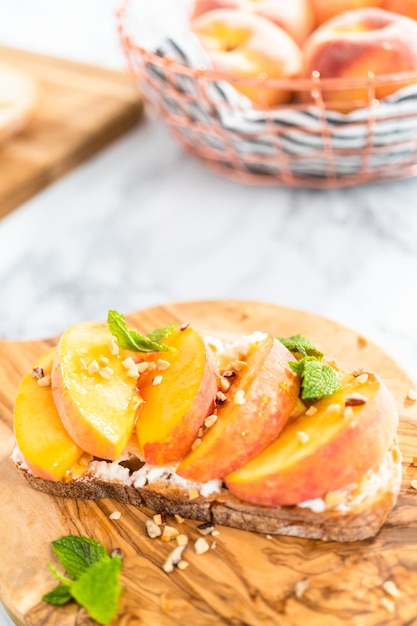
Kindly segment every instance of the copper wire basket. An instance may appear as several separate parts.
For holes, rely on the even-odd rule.
[[[120,37],[131,70],[141,90],[167,125],[175,139],[190,153],[200,158],[215,173],[247,183],[308,187],[344,187],[375,181],[389,181],[417,175],[417,84],[403,89],[404,84],[417,83],[417,73],[375,76],[370,72],[367,78],[322,80],[316,72],[310,79],[269,79],[251,80],[235,79],[201,67],[190,67],[169,55],[147,49],[138,43],[129,31],[127,20],[129,5],[135,0],[125,0],[117,15]],[[246,108],[238,99],[225,97],[228,88],[237,93],[235,88],[242,84],[256,86],[260,94],[271,88],[289,90],[294,94],[294,103],[272,108],[267,106]],[[326,107],[325,96],[327,90],[345,91],[361,88],[365,97],[350,114],[341,114]],[[382,86],[400,90],[380,102],[376,97],[377,89]],[[311,95],[310,101],[299,103],[296,97],[302,93]]]

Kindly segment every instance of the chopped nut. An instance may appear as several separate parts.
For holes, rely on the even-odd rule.
[[[383,589],[386,593],[394,598],[398,598],[400,595],[399,589],[398,588],[394,582],[390,580],[388,580],[383,583],[382,587]]]
[[[210,428],[217,420],[218,418],[216,414],[210,414],[204,421],[204,425],[206,428]]]
[[[332,404],[328,406],[326,410],[327,413],[338,412],[342,411],[341,410],[341,408],[339,404]]]
[[[265,536],[267,540],[271,540],[273,539],[272,535],[268,534],[265,535],[267,536]]]
[[[87,369],[89,374],[93,374],[99,371],[100,369],[100,367],[97,361],[95,360],[93,360],[90,364]]]
[[[156,363],[156,369],[159,371],[164,371],[170,367],[171,365],[171,363],[170,362],[163,359],[158,359],[158,361]]]
[[[413,479],[415,480],[411,480],[410,485],[413,489],[417,490],[417,480]]]
[[[190,564],[186,561],[181,559],[178,563],[177,566],[178,569],[181,570],[185,570],[189,565]]]
[[[369,377],[368,373],[363,373],[357,376],[356,375],[356,380],[361,384],[363,384],[367,382]]]
[[[232,369],[228,369],[223,372],[223,377],[226,378],[233,378],[237,376],[237,372],[234,370]]]
[[[229,390],[231,385],[227,378],[220,378],[219,384],[222,392],[226,392]]]
[[[407,398],[407,399],[413,401],[417,401],[417,390],[415,389],[411,389],[408,391]]]
[[[112,558],[116,557],[116,556],[121,558],[122,560],[124,556],[123,550],[121,548],[115,547],[117,548],[112,549],[110,553],[110,555]]]
[[[316,414],[318,410],[315,406],[311,405],[307,410],[305,413],[305,414],[310,416]]]
[[[187,329],[190,325],[189,321],[188,323],[185,323],[181,324],[180,329],[180,331],[183,331]]]
[[[106,366],[102,368],[98,372],[100,376],[105,379],[110,379],[113,374],[114,373],[112,368],[108,366]]]
[[[212,533],[215,528],[214,524],[211,522],[206,522],[197,526],[197,530],[200,534],[205,535],[213,534]]]
[[[42,387],[47,387],[51,385],[51,376],[48,374],[42,377],[37,380],[38,385]]]
[[[149,366],[149,363],[145,361],[137,364],[137,368],[139,373],[144,373],[148,370]]]
[[[37,366],[32,369],[31,374],[32,378],[40,380],[38,379],[40,379],[44,377],[44,371],[42,367]]]
[[[220,533],[221,532],[216,529],[214,529],[213,531],[212,529],[211,535],[214,536],[218,536]]]
[[[161,528],[160,527],[154,520],[155,519],[147,519],[145,523],[146,531],[149,537],[154,539],[155,538],[161,536],[162,532]]]
[[[177,514],[175,514],[174,517],[177,522],[177,523],[182,524],[185,520],[186,519],[181,516]]]
[[[167,542],[175,538],[179,535],[179,531],[174,527],[167,525],[165,525],[161,536],[162,541]]]
[[[345,407],[343,414],[345,420],[352,420],[354,417],[354,412],[352,406],[349,406]]]
[[[367,403],[368,399],[367,397],[359,393],[354,393],[347,395],[345,398],[345,406],[360,406]]]
[[[220,391],[218,391],[215,397],[215,403],[216,405],[220,405],[224,403],[226,400],[227,399],[224,393]]]
[[[119,347],[116,339],[113,335],[112,337],[108,343],[108,349],[111,355],[115,356],[115,355],[119,354]]]
[[[151,361],[150,363],[149,361],[148,367],[148,371],[151,372],[155,371],[156,370],[156,366],[155,362]]]
[[[244,405],[246,401],[245,396],[245,392],[243,389],[239,389],[235,394],[233,401],[234,401],[234,404],[239,405]]]
[[[174,567],[178,565],[182,559],[181,559],[185,546],[178,546],[170,552],[162,567],[163,570],[167,573],[171,573],[174,569]]]
[[[81,356],[79,362],[82,370],[88,370],[88,367],[86,362],[84,358],[82,357]]]
[[[126,357],[122,362],[123,367],[127,370],[128,370],[132,367],[137,366],[137,365],[133,359],[132,357]]]
[[[177,544],[181,546],[186,546],[188,543],[188,536],[184,534],[179,534],[176,538]]]
[[[359,347],[365,347],[367,344],[367,340],[366,338],[362,336],[358,336],[358,343]]]
[[[109,519],[112,520],[116,520],[120,519],[121,516],[121,512],[119,511],[114,511],[109,515]]]
[[[139,374],[138,368],[136,364],[133,365],[133,366],[129,368],[126,372],[126,376],[130,378],[139,378],[140,376],[140,372]]]
[[[217,546],[217,542],[215,541],[213,541],[210,546],[210,549],[215,549]]]
[[[393,601],[385,597],[382,597],[380,600],[380,604],[390,613],[394,613],[395,609],[395,605]]]
[[[343,493],[339,492],[328,492],[325,497],[324,499],[327,507],[332,508],[336,507],[337,506],[343,502],[345,498]]]
[[[201,438],[197,437],[194,441],[191,447],[191,450],[193,450],[197,448],[201,443],[202,442]]]
[[[157,386],[157,385],[161,384],[162,380],[163,380],[163,376],[162,375],[158,375],[153,378],[152,383],[153,386]]]
[[[297,431],[296,433],[297,437],[301,444],[304,444],[308,442],[309,440],[309,435],[303,431]]]
[[[109,365],[110,362],[108,358],[104,356],[100,356],[99,361],[104,365]]]
[[[190,500],[196,499],[199,498],[199,494],[200,496],[198,489],[193,487],[188,490],[188,496]]]
[[[207,541],[202,537],[200,537],[195,541],[194,546],[195,551],[197,555],[199,555],[203,554],[208,551],[210,547]]]
[[[160,514],[155,514],[152,518],[156,525],[157,524],[159,527],[162,523],[162,515]]]
[[[294,591],[295,595],[298,599],[302,598],[309,585],[310,581],[308,578],[296,582],[294,587]]]

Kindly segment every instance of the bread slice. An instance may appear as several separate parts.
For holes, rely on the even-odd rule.
[[[134,453],[129,453],[119,461],[110,462],[94,460],[89,463],[83,476],[65,482],[44,480],[33,475],[16,448],[12,457],[18,469],[33,488],[53,496],[86,499],[112,498],[120,502],[201,521],[224,525],[240,529],[273,535],[283,535],[320,540],[349,542],[373,537],[380,529],[396,502],[401,484],[401,458],[397,442],[385,455],[381,465],[367,472],[360,481],[326,495],[325,499],[317,499],[294,506],[259,506],[242,501],[231,494],[219,480],[208,483],[193,483],[180,478],[172,468],[147,467]]]
[[[36,102],[36,95],[37,91],[35,81],[21,72],[6,64],[0,64],[0,144],[14,134],[22,130],[28,123],[33,113]]]

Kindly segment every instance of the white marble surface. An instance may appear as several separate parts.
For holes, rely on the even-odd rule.
[[[347,324],[380,342],[417,377],[417,180],[331,191],[247,187],[219,178],[206,171],[200,163],[183,154],[150,112],[143,123],[108,149],[31,200],[0,223],[0,338],[24,339],[56,334],[73,322],[90,318],[104,319],[110,306],[125,312],[168,301],[209,298],[240,298],[265,300],[313,311]],[[49,0],[16,0],[1,7],[0,42],[115,67],[125,66],[114,27],[114,0],[73,0],[70,4]],[[0,614],[0,626],[7,623]]]

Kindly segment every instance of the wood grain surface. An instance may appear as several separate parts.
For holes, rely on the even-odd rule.
[[[49,496],[30,489],[8,458],[13,447],[12,416],[14,396],[20,377],[54,341],[0,342],[0,522],[1,542],[0,597],[17,623],[33,626],[89,626],[93,624],[84,611],[73,604],[58,609],[41,602],[41,595],[56,584],[46,565],[52,556],[49,542],[67,533],[85,534],[103,542],[108,550],[118,547],[125,553],[122,580],[124,589],[115,625],[120,626],[167,626],[185,624],[196,626],[253,626],[258,625],[359,626],[406,625],[417,624],[417,492],[410,487],[410,481],[417,476],[417,468],[410,463],[417,452],[417,403],[407,400],[407,393],[414,383],[394,360],[371,342],[363,342],[354,331],[320,317],[270,304],[250,302],[223,301],[182,303],[153,308],[130,315],[128,320],[146,332],[173,321],[190,322],[198,329],[250,331],[258,329],[285,336],[300,332],[308,336],[348,369],[361,367],[382,375],[395,397],[400,415],[400,443],[403,455],[404,479],[398,503],[379,535],[371,540],[346,544],[321,542],[287,537],[268,538],[262,535],[221,527],[214,549],[199,557],[187,548],[188,569],[166,574],[160,568],[173,545],[148,538],[144,531],[144,522],[151,512],[105,500],[95,502],[66,500]],[[192,539],[199,537],[195,522],[185,520],[180,529]],[[383,585],[388,581],[393,581],[398,589],[399,598],[389,595]],[[308,586],[301,598],[295,592],[296,584],[308,578]],[[122,512],[119,520],[111,521],[108,515],[115,510]]]
[[[130,75],[97,67],[0,46],[0,61],[22,70],[37,83],[38,91],[38,102],[32,119],[27,128],[0,146],[0,218],[69,170],[92,155],[133,126],[140,119],[143,107],[142,99]]]

